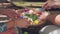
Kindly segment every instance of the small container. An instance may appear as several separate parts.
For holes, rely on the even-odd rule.
[[[3,32],[7,30],[6,25],[6,23],[4,22],[1,23],[0,21],[0,32]]]

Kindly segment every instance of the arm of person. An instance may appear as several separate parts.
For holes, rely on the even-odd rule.
[[[55,14],[47,16],[47,19],[45,20],[49,21],[54,24],[58,26],[60,26],[60,14]]]
[[[60,8],[60,0],[47,0],[42,7],[45,9],[57,8]]]
[[[60,26],[60,14],[58,14],[55,18],[55,24],[59,26]]]
[[[56,25],[60,26],[60,12],[49,12],[51,13],[45,12],[47,13],[43,13],[40,17],[41,22],[42,20],[45,21],[45,20],[50,22]]]

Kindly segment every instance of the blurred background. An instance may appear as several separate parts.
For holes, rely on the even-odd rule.
[[[42,6],[43,4],[46,0],[0,0],[0,3],[4,2],[3,3],[8,1],[13,3],[17,6],[31,6],[29,5],[36,6]]]

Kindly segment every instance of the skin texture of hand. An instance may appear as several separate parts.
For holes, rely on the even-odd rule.
[[[43,8],[46,9],[56,8],[60,8],[60,0],[48,0],[44,3]]]
[[[16,19],[16,20],[8,22],[7,25],[8,28],[15,27],[24,28],[28,28],[30,24],[28,21],[28,19]]]
[[[30,23],[29,23],[28,19],[24,18],[26,19],[19,19],[15,21],[16,25],[15,23],[16,26],[21,28],[25,28],[29,27]]]
[[[46,19],[49,14],[49,12],[43,12],[41,16],[40,14],[40,18],[39,16],[40,20],[44,21],[45,19],[46,21]]]

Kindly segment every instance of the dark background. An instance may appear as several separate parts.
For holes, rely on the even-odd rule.
[[[22,1],[33,2],[45,2],[47,0],[10,0],[13,1]],[[8,0],[0,0],[0,2],[6,2]]]
[[[45,2],[47,0],[25,0],[23,1],[34,2]]]

